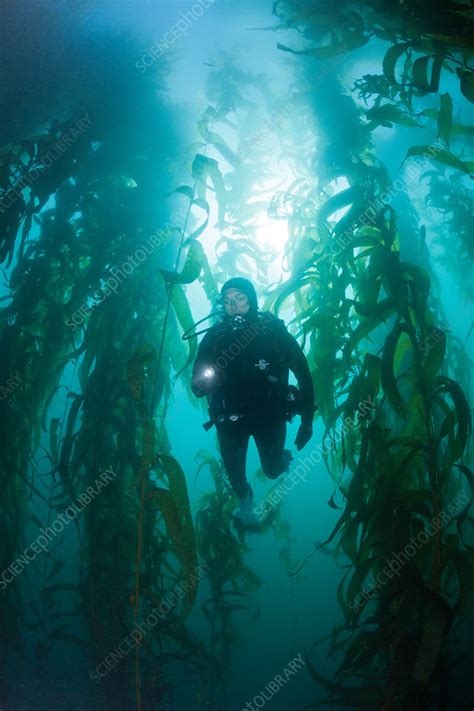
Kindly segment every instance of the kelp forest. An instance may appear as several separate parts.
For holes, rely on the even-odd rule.
[[[345,708],[360,711],[453,711],[473,709],[474,514],[471,434],[474,276],[473,192],[474,8],[472,1],[288,0],[115,3],[104,0],[30,0],[2,8],[2,145],[0,151],[0,431],[1,443],[0,708],[4,711],[148,711]],[[201,336],[218,318],[215,302],[226,279],[245,275],[255,283],[260,309],[281,317],[307,356],[317,403],[312,440],[293,462],[310,461],[306,477],[268,508],[256,532],[237,524],[233,514],[236,503],[212,430],[205,432],[206,406],[191,391],[191,373]],[[250,465],[248,473],[262,499],[279,487]],[[189,74],[178,73],[184,55]]]

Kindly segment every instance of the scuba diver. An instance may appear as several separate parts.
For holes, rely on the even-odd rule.
[[[221,454],[227,476],[240,502],[237,518],[245,525],[258,525],[259,521],[253,509],[253,491],[246,477],[246,457],[250,436],[254,437],[263,471],[269,479],[274,479],[287,470],[293,457],[289,449],[284,449],[287,423],[298,413],[302,418],[295,441],[297,450],[302,449],[313,436],[312,423],[315,409],[313,382],[306,358],[296,339],[289,333],[283,321],[269,312],[259,312],[255,288],[249,280],[239,277],[228,280],[221,289],[220,304],[225,312],[220,321],[208,329],[199,346],[193,369],[191,387],[195,397],[207,397],[210,420],[202,426],[207,430],[215,424]],[[288,384],[289,369],[297,378],[298,388]]]

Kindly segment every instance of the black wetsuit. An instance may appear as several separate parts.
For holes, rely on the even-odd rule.
[[[295,374],[300,392],[298,411],[304,423],[311,424],[314,413],[314,394],[313,383],[306,358],[297,341],[287,330],[284,322],[267,311],[235,317],[225,317],[206,333],[199,346],[192,376],[192,391],[198,397],[207,396],[211,422],[216,426],[221,453],[230,482],[239,498],[244,498],[250,489],[246,479],[246,457],[250,435],[254,437],[264,473],[270,478],[275,478],[287,469],[289,463],[284,451],[287,422],[291,408],[287,398],[289,369]]]

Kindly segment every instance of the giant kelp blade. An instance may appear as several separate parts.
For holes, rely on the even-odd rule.
[[[163,516],[168,534],[173,544],[173,549],[181,565],[181,576],[185,593],[182,613],[185,617],[193,606],[197,592],[197,586],[195,580],[198,560],[197,559],[195,536],[189,501],[186,481],[184,473],[177,460],[168,455],[160,454],[158,459],[168,480],[169,489],[157,488],[149,494],[158,506]]]
[[[67,397],[72,397],[73,399],[68,415],[66,431],[61,448],[57,470],[60,476],[64,491],[63,492],[65,496],[69,496],[77,505],[78,502],[73,480],[71,478],[71,473],[70,462],[74,441],[74,430],[80,407],[82,406],[85,396],[69,393]]]
[[[382,65],[384,75],[385,75],[390,82],[397,84],[398,82],[395,75],[395,70],[397,62],[410,46],[409,43],[401,43],[393,46],[388,49],[384,57]]]
[[[460,86],[462,94],[472,103],[474,103],[474,75],[472,71],[457,67],[456,72],[460,80]]]
[[[383,389],[388,399],[394,408],[401,416],[405,416],[406,412],[406,407],[399,390],[395,373],[395,357],[401,334],[405,330],[403,325],[397,324],[389,335],[386,340],[382,358],[381,380]]]
[[[434,380],[432,390],[434,394],[447,392],[450,396],[454,404],[458,425],[456,437],[456,449],[455,460],[459,457],[464,450],[466,446],[472,430],[472,419],[469,404],[461,388],[457,382],[446,376],[440,375]]]
[[[194,320],[190,308],[189,303],[184,290],[179,284],[173,284],[172,289],[171,302],[180,325],[184,333],[192,329],[194,325]],[[195,338],[188,339],[189,353],[186,363],[175,376],[176,379],[194,360],[197,350],[197,342]]]
[[[207,176],[211,180],[218,204],[218,215],[219,225],[222,229],[225,224],[225,213],[227,201],[225,184],[218,163],[215,159],[209,158],[201,154],[197,154],[192,165],[192,173],[197,182],[197,187],[199,198],[206,200],[206,194],[208,186],[207,181]]]
[[[206,229],[208,225],[209,221],[209,217],[210,209],[209,203],[205,200],[201,198],[197,198],[193,200],[192,205],[195,205],[204,210],[206,215],[202,223],[189,235],[187,237],[184,243],[185,246],[192,240],[196,240]]]
[[[460,616],[465,617],[472,613],[474,606],[474,549],[472,550],[456,550],[448,553],[449,559],[454,566],[457,574],[458,580],[459,591],[457,600],[455,604],[456,611]]]
[[[453,154],[436,146],[419,145],[409,148],[401,165],[409,158],[413,156],[423,156],[427,158],[438,162],[448,167],[457,169],[467,174],[472,175],[474,172],[474,162],[467,162],[462,160]]]
[[[181,272],[174,272],[162,269],[160,271],[166,281],[173,284],[190,284],[198,278],[202,268],[204,255],[202,246],[199,242],[194,240],[189,243],[188,249],[185,262]]]

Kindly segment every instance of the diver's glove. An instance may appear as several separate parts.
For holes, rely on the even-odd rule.
[[[294,443],[298,451],[302,449],[308,442],[311,438],[313,434],[313,430],[312,423],[307,421],[302,421],[297,433]]]

